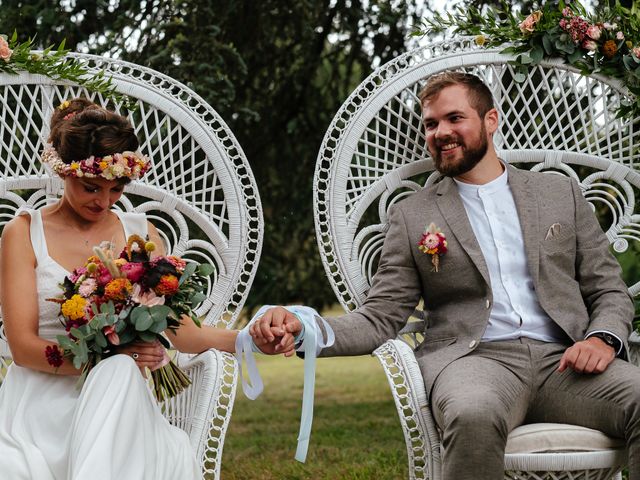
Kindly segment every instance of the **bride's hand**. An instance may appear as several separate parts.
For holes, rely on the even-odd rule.
[[[153,342],[145,342],[139,341],[119,347],[115,349],[117,353],[131,356],[134,360],[143,373],[146,366],[152,370],[163,362],[165,357],[165,349],[161,343],[157,340]]]

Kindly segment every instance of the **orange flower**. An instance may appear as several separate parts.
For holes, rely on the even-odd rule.
[[[618,48],[615,41],[613,40],[608,40],[603,44],[602,48],[602,52],[605,57],[605,58],[610,59],[617,53]]]
[[[165,295],[169,296],[175,294],[178,290],[179,286],[179,282],[177,277],[173,275],[163,275],[160,279],[154,290],[157,295]]]
[[[105,287],[104,295],[107,299],[116,300],[125,300],[131,293],[133,288],[131,283],[128,279],[124,278],[115,278],[108,283]]]

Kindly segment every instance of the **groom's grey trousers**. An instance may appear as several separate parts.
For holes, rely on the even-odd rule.
[[[617,358],[602,374],[580,374],[568,368],[560,374],[557,370],[560,359],[567,346],[523,338],[518,340],[483,343],[467,356],[457,359],[442,370],[436,379],[431,396],[432,410],[437,423],[443,432],[443,480],[499,480],[504,478],[504,452],[508,433],[523,423],[551,422],[575,424],[599,430],[611,436],[626,439],[629,451],[629,480],[640,480],[640,368]]]

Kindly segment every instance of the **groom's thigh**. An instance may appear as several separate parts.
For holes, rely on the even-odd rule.
[[[489,435],[497,434],[505,439],[509,432],[523,421],[532,395],[531,382],[532,378],[527,345],[516,342],[484,343],[473,352],[466,356],[456,360],[443,369],[436,379],[431,394],[431,406],[437,424],[444,432],[446,438],[448,430],[453,427],[462,429],[477,442],[478,438],[473,436],[473,431],[483,432]]]
[[[546,422],[575,424],[599,430],[611,436],[624,438],[626,426],[633,418],[639,416],[640,406],[640,368],[620,359],[615,359],[604,372],[597,374],[586,374],[578,373],[569,368],[562,372],[558,372],[557,368],[562,352],[545,352],[545,346],[539,348],[539,364],[541,368],[537,382],[539,386],[526,422]]]

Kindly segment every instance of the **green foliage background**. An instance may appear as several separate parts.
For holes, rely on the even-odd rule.
[[[336,301],[318,255],[313,223],[312,182],[316,158],[324,133],[338,109],[354,88],[379,64],[383,64],[412,46],[409,34],[420,22],[422,15],[430,15],[434,0],[302,0],[295,2],[280,0],[81,0],[45,1],[1,0],[0,33],[10,34],[16,29],[22,41],[35,36],[35,46],[42,48],[65,40],[68,49],[120,58],[158,70],[188,85],[208,101],[228,123],[246,153],[258,185],[264,210],[265,234],[260,266],[247,303],[251,309],[265,303],[303,303],[321,308]],[[532,1],[507,1],[508,5],[527,11],[534,5]],[[484,5],[500,5],[500,0],[474,2],[479,9]]]
[[[319,308],[335,301],[317,252],[313,223],[312,184],[316,156],[326,129],[337,110],[350,93],[373,69],[372,65],[385,62],[405,51],[409,33],[421,14],[417,0],[374,0],[367,2],[340,0],[297,1],[265,0],[261,2],[229,0],[112,0],[40,1],[1,0],[0,33],[11,34],[16,28],[22,40],[35,35],[35,45],[41,48],[65,39],[70,49],[120,58],[156,69],[188,85],[206,99],[223,117],[238,139],[247,156],[259,186],[265,217],[265,237],[261,262],[247,305],[252,308],[263,303],[303,302]]]

